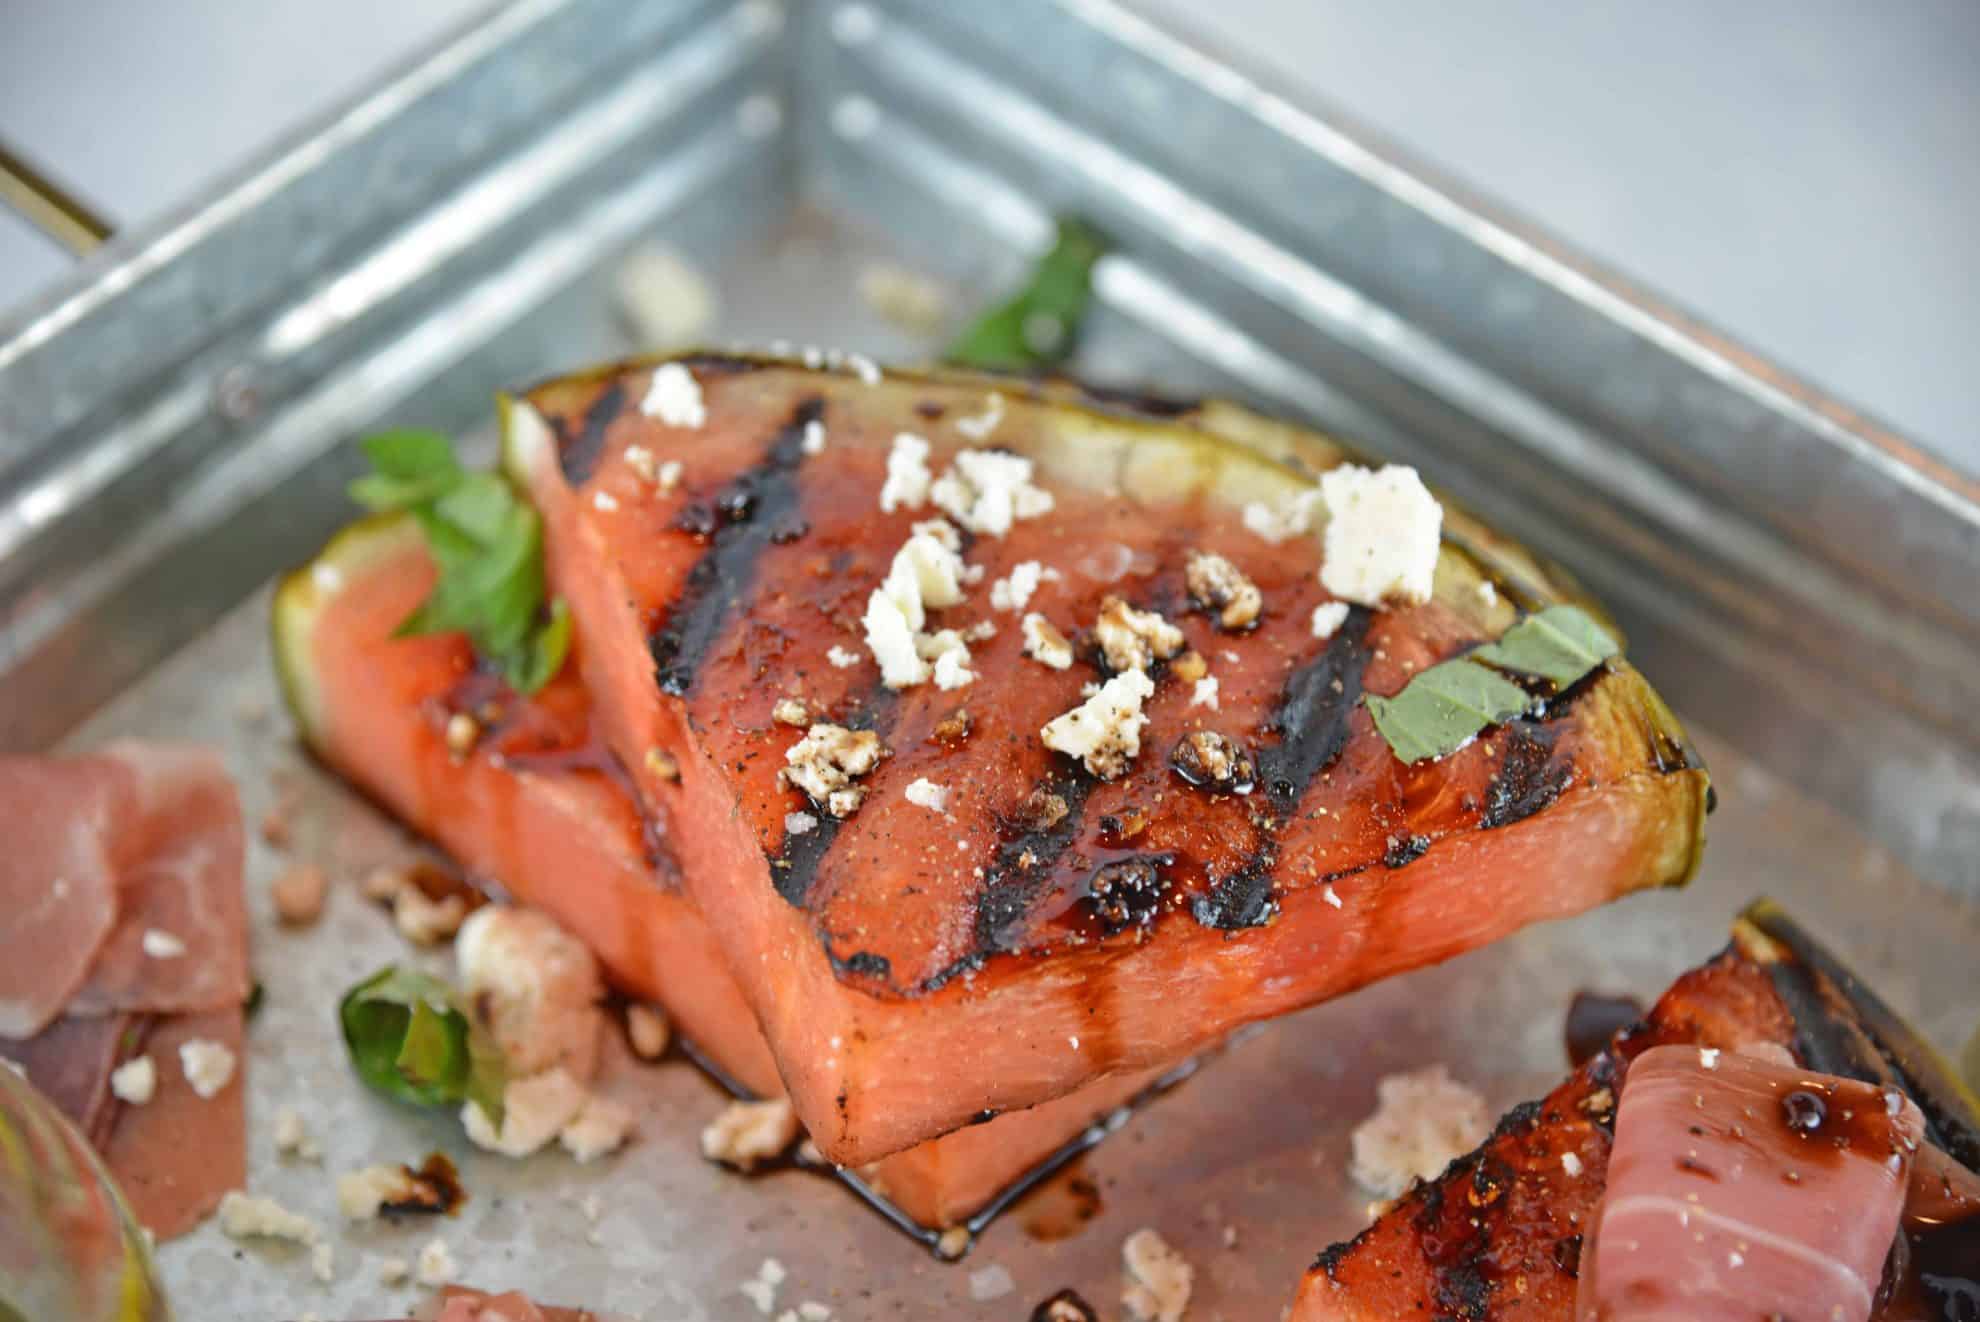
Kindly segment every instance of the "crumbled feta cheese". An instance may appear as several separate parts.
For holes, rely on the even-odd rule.
[[[1195,682],[1190,701],[1190,707],[1203,706],[1213,711],[1218,710],[1220,706],[1219,691],[1219,679],[1213,676],[1208,676]]]
[[[980,442],[986,440],[995,430],[1001,421],[1004,413],[1005,402],[1001,393],[992,391],[987,396],[982,410],[979,414],[959,416],[955,421],[955,428],[969,439]]]
[[[702,427],[708,418],[701,385],[685,365],[672,362],[663,364],[655,371],[647,393],[641,402],[641,413],[656,418],[669,427],[694,429]]]
[[[759,1279],[742,1282],[737,1290],[753,1303],[761,1314],[768,1316],[774,1311],[776,1287],[770,1283]]]
[[[1378,1109],[1351,1133],[1350,1175],[1360,1184],[1385,1198],[1399,1197],[1415,1180],[1432,1178],[1452,1161],[1481,1142],[1490,1126],[1483,1099],[1473,1090],[1451,1079],[1442,1064],[1416,1071],[1388,1076],[1377,1082]]]
[[[329,1284],[335,1277],[335,1246],[329,1242],[319,1242],[312,1248],[311,1265],[312,1274],[318,1282]]]
[[[926,611],[956,605],[964,600],[961,581],[963,564],[956,550],[933,531],[917,531],[911,534],[896,553],[881,589],[899,605],[912,630],[920,630],[926,620]]]
[[[142,1105],[150,1102],[156,1093],[157,1075],[155,1063],[149,1055],[139,1055],[113,1070],[110,1080],[112,1095],[120,1101],[133,1105]]]
[[[386,1206],[419,1203],[422,1191],[416,1179],[403,1165],[377,1164],[344,1173],[337,1177],[335,1187],[340,1212],[348,1221],[359,1222],[375,1219]]]
[[[881,369],[870,357],[856,353],[847,353],[844,360],[846,365],[862,383],[868,386],[878,386],[883,380]]]
[[[1498,600],[1497,590],[1493,582],[1489,580],[1480,580],[1476,588],[1476,592],[1482,604],[1488,608],[1497,604]]]
[[[981,642],[996,637],[998,628],[994,621],[984,619],[970,625],[963,631],[962,636],[965,642]]]
[[[757,1278],[774,1287],[780,1286],[788,1277],[787,1270],[780,1260],[769,1256],[760,1265]]]
[[[1258,501],[1249,503],[1242,509],[1242,521],[1247,529],[1267,541],[1276,544],[1312,530],[1315,515],[1323,508],[1323,495],[1318,486],[1301,491],[1283,499],[1275,507]]]
[[[183,1073],[196,1095],[203,1100],[210,1100],[223,1091],[234,1077],[236,1062],[235,1054],[221,1043],[206,1039],[192,1039],[180,1045],[179,1051]]]
[[[976,1302],[988,1302],[1007,1296],[1015,1290],[1015,1282],[1009,1270],[1001,1264],[993,1263],[969,1274],[969,1288],[971,1299]]]
[[[1045,746],[1081,760],[1089,772],[1106,780],[1119,776],[1139,751],[1139,734],[1148,719],[1142,712],[1143,701],[1154,692],[1154,685],[1144,671],[1131,668],[1106,681],[1086,702],[1054,719],[1040,730]]]
[[[605,989],[597,961],[589,948],[542,911],[501,905],[485,905],[463,923],[454,949],[465,1002],[495,1041],[513,1075],[530,1075],[554,1067],[564,1067],[579,1082],[588,1081],[595,1073],[604,1018],[599,1006]]]
[[[789,1100],[780,1098],[765,1101],[730,1103],[701,1133],[701,1149],[705,1158],[747,1171],[781,1154],[796,1140],[799,1125]]]
[[[883,513],[890,513],[899,508],[918,509],[927,501],[932,475],[926,461],[931,448],[927,440],[912,433],[902,432],[895,436],[887,462],[886,475],[879,498],[879,507]]]
[[[629,253],[614,272],[614,293],[618,311],[630,327],[643,350],[669,350],[691,344],[703,336],[715,313],[717,299],[706,278],[686,259],[661,244],[646,243]]]
[[[1719,1049],[1711,1048],[1701,1048],[1698,1054],[1700,1066],[1707,1070],[1716,1070],[1721,1053]]]
[[[1337,909],[1343,908],[1343,903],[1331,883],[1323,884],[1323,897],[1326,903]]]
[[[945,813],[948,792],[946,788],[924,777],[914,781],[905,789],[905,796],[909,802],[938,813]]]
[[[607,491],[600,489],[593,492],[592,503],[595,509],[602,512],[611,512],[619,509],[619,501]]]
[[[388,1257],[380,1261],[377,1269],[380,1282],[389,1287],[399,1286],[405,1282],[410,1274],[410,1265],[405,1259],[397,1257]]]
[[[1321,488],[1329,514],[1320,579],[1331,595],[1374,608],[1388,603],[1419,604],[1430,599],[1438,556],[1442,509],[1411,467],[1391,465],[1375,471],[1347,464],[1322,474]]]
[[[951,467],[928,491],[935,504],[968,530],[997,537],[1007,533],[1015,521],[1039,517],[1054,507],[1052,494],[1032,484],[1034,465],[1031,459],[999,451],[965,449],[957,453]]]
[[[885,581],[870,595],[864,621],[868,645],[882,670],[883,681],[891,688],[908,688],[926,681],[932,673],[926,659],[948,649],[949,643],[930,650],[916,634],[926,622],[926,610],[959,604],[964,598],[961,585],[964,567],[955,548],[960,541],[945,521],[921,522],[895,555]],[[964,667],[968,659],[966,646],[954,631],[941,632],[965,653],[938,678],[948,680],[942,687],[955,688],[973,678]]]
[[[262,1238],[284,1239],[303,1244],[314,1244],[318,1238],[318,1227],[308,1218],[291,1212],[270,1198],[250,1195],[236,1190],[225,1194],[218,1209],[222,1232],[233,1239]]]
[[[811,813],[800,811],[794,811],[785,816],[785,829],[788,835],[801,836],[809,833],[817,827],[819,819]]]
[[[559,1143],[582,1165],[616,1151],[626,1143],[634,1127],[634,1116],[630,1107],[616,1100],[595,1095],[587,1100],[577,1116],[559,1132]]]
[[[829,1322],[833,1315],[832,1309],[821,1301],[807,1300],[799,1304],[796,1313],[801,1322]]]
[[[859,653],[840,645],[834,645],[827,651],[827,660],[834,668],[847,669],[858,665],[861,659]]]
[[[1331,637],[1347,619],[1351,608],[1346,602],[1331,601],[1317,605],[1312,612],[1311,630],[1314,638],[1323,639]]]
[[[1583,1172],[1583,1164],[1578,1154],[1570,1151],[1561,1153],[1561,1164],[1564,1171],[1570,1178],[1579,1178]]]
[[[823,422],[817,419],[811,419],[806,422],[801,432],[800,449],[804,455],[813,456],[823,453],[826,443],[826,432]]]
[[[864,792],[850,782],[871,772],[888,752],[873,731],[857,731],[823,722],[812,725],[804,737],[785,752],[787,765],[782,774],[785,780],[841,818],[856,808]],[[845,805],[845,811],[837,811],[834,802]]]
[[[417,1254],[416,1278],[420,1284],[435,1287],[451,1283],[459,1274],[459,1268],[444,1240],[436,1238],[423,1245]]]
[[[1014,566],[1008,575],[994,581],[991,590],[991,605],[995,610],[1016,612],[1024,610],[1042,582],[1061,580],[1061,576],[1058,570],[1042,565],[1039,561],[1024,561]]]
[[[1092,632],[1108,668],[1116,673],[1148,669],[1155,660],[1171,658],[1183,649],[1185,639],[1181,631],[1157,612],[1136,610],[1120,597],[1110,594],[1103,601]]]
[[[1186,560],[1185,581],[1191,597],[1203,608],[1217,611],[1219,623],[1225,630],[1247,629],[1257,622],[1262,606],[1262,595],[1254,583],[1225,556],[1193,551]]]
[[[628,1039],[635,1055],[642,1060],[656,1060],[666,1052],[671,1035],[669,1021],[661,1010],[651,1005],[635,1002],[628,1006],[626,1014]]]
[[[678,487],[685,469],[681,460],[667,460],[659,466],[655,478],[656,484],[661,491],[670,492]]]
[[[277,1153],[313,1162],[321,1159],[321,1147],[312,1135],[308,1133],[302,1115],[292,1105],[280,1107],[275,1117],[273,1137]]]
[[[778,723],[799,727],[807,726],[810,721],[810,715],[807,705],[800,699],[787,697],[777,701],[771,711],[772,720]]]
[[[975,672],[967,668],[971,656],[966,647],[946,649],[937,656],[933,666],[933,677],[938,689],[948,692],[974,682]]]
[[[515,1158],[527,1157],[558,1137],[566,1125],[576,1118],[588,1099],[585,1085],[563,1068],[553,1068],[528,1077],[509,1081],[502,1092],[503,1113],[499,1129],[478,1102],[464,1103],[460,1117],[470,1141],[484,1149]]]
[[[646,447],[637,445],[627,446],[623,456],[627,465],[636,475],[649,482],[656,481],[658,460],[654,452]]]
[[[141,947],[145,955],[154,959],[167,960],[184,956],[187,948],[184,942],[172,933],[159,929],[146,929],[141,936]]]
[[[1073,647],[1064,635],[1042,614],[1033,611],[1024,617],[1021,626],[1024,652],[1048,667],[1060,670],[1069,669],[1073,660]]]
[[[916,644],[916,626],[898,600],[882,588],[871,592],[863,620],[868,648],[881,669],[883,681],[888,688],[902,689],[916,686],[926,681],[931,669],[920,656]]]
[[[398,891],[393,901],[394,924],[400,934],[415,945],[426,946],[436,945],[455,934],[467,916],[467,903],[462,895],[449,893],[436,900],[431,899],[416,885],[408,885]]]
[[[1187,1260],[1152,1228],[1143,1228],[1130,1235],[1123,1244],[1122,1255],[1128,1279],[1121,1299],[1130,1316],[1140,1322],[1179,1322],[1186,1310],[1193,1288],[1194,1272]]]

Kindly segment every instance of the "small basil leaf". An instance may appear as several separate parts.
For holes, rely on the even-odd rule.
[[[1532,701],[1521,688],[1490,670],[1465,658],[1441,663],[1418,673],[1392,699],[1371,695],[1363,699],[1377,728],[1399,759],[1407,763],[1442,757],[1463,747],[1487,727],[1503,723],[1526,710]]]
[[[462,473],[448,438],[440,432],[415,429],[395,429],[371,435],[361,440],[360,445],[373,468],[382,476],[403,481],[413,481],[445,476],[458,479]]]
[[[1092,268],[1111,245],[1099,231],[1077,218],[1061,218],[1053,246],[1035,266],[1026,284],[1010,299],[985,313],[951,345],[944,358],[951,364],[983,370],[1020,371],[1048,368],[1069,357],[1090,304]]]
[[[459,476],[437,475],[415,478],[398,478],[379,473],[373,473],[359,477],[349,484],[347,491],[354,502],[375,513],[380,513],[419,508],[441,496],[457,482]]]
[[[512,686],[523,692],[533,692],[543,687],[561,669],[567,655],[572,631],[571,616],[566,604],[560,599],[552,602],[548,618],[516,653],[502,662],[504,673]]]
[[[1500,639],[1477,649],[1471,657],[1508,671],[1539,677],[1565,689],[1621,650],[1619,644],[1583,610],[1573,605],[1555,605],[1522,619],[1509,628]]]
[[[495,546],[509,529],[518,506],[513,490],[502,477],[491,473],[473,473],[465,476],[434,503],[434,514],[474,543],[484,547]]]
[[[354,1068],[365,1085],[391,1098],[423,1106],[454,1105],[466,1100],[477,1100],[500,1124],[500,1096],[505,1081],[499,1054],[458,1004],[452,988],[437,978],[389,965],[350,989],[339,1004],[339,1022]]]

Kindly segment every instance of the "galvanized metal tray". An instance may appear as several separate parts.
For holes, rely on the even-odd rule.
[[[463,1151],[451,1121],[412,1119],[351,1086],[331,1024],[331,992],[404,948],[347,886],[311,936],[282,935],[267,920],[264,888],[278,861],[255,845],[256,967],[269,996],[252,1030],[253,1185],[332,1222],[330,1171],[443,1146],[459,1156],[473,1197],[444,1233],[470,1280],[653,1318],[754,1317],[736,1286],[772,1255],[792,1270],[780,1307],[815,1297],[847,1316],[1010,1316],[1066,1284],[1111,1307],[1123,1235],[1154,1223],[1198,1264],[1197,1318],[1272,1316],[1315,1250],[1357,1228],[1365,1209],[1343,1174],[1347,1135],[1383,1071],[1443,1060],[1504,1105],[1558,1074],[1560,1012],[1578,987],[1651,992],[1720,945],[1733,910],[1762,890],[1781,897],[1943,1046],[1956,1046],[1980,1011],[1980,592],[1980,493],[1885,432],[1484,206],[1101,0],[775,4],[541,0],[504,9],[183,218],[113,245],[67,289],[0,332],[0,747],[34,747],[134,732],[219,742],[257,814],[293,785],[299,840],[341,876],[409,844],[297,754],[274,707],[261,586],[347,518],[348,439],[386,421],[434,424],[486,440],[493,390],[635,348],[612,311],[613,271],[628,245],[655,238],[695,261],[721,293],[715,339],[791,339],[914,358],[934,343],[892,327],[856,294],[870,262],[903,261],[950,285],[959,311],[1015,273],[1061,208],[1087,212],[1119,237],[1079,368],[1105,381],[1244,396],[1412,462],[1508,529],[1566,560],[1619,610],[1637,658],[1698,732],[1722,788],[1704,875],[1688,893],[1640,897],[1298,1016],[1243,1042],[1084,1160],[1103,1206],[1076,1236],[1043,1242],[1053,1189],[991,1226],[960,1269],[941,1265],[827,1183],[792,1172],[749,1183],[701,1163],[693,1139],[719,1097],[691,1068],[627,1069],[645,1115],[640,1145],[604,1166],[487,1160]],[[167,1279],[184,1317],[387,1316],[406,1300],[376,1281],[377,1259],[412,1252],[432,1228],[341,1235],[338,1276],[326,1288],[279,1250],[239,1250],[210,1228],[166,1250]],[[275,1161],[265,1123],[283,1103],[301,1105],[329,1147],[324,1170]],[[1015,1278],[1014,1295],[976,1302],[970,1275],[994,1262]]]

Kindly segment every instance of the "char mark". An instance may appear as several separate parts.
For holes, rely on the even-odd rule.
[[[1087,401],[1102,407],[1156,419],[1175,419],[1202,408],[1202,399],[1163,396],[1132,389],[1082,384],[1081,390]]]
[[[1402,868],[1422,857],[1430,848],[1432,841],[1429,836],[1421,834],[1393,835],[1387,838],[1383,862],[1384,866],[1392,870]]]
[[[624,410],[625,388],[622,381],[615,380],[603,390],[586,410],[581,424],[575,434],[569,429],[567,419],[560,415],[555,422],[559,466],[566,482],[573,487],[589,480],[595,471],[602,453],[605,432],[611,422]]]
[[[1370,655],[1365,639],[1372,617],[1369,611],[1357,605],[1318,657],[1293,672],[1286,682],[1279,704],[1265,722],[1265,731],[1279,735],[1278,741],[1258,748],[1259,777],[1276,809],[1288,814],[1298,803],[1313,779],[1339,756],[1348,739],[1350,716],[1361,695],[1363,674]]]
[[[1085,803],[1094,782],[1086,776],[1043,781],[1028,795],[1021,813],[1003,820],[997,852],[978,895],[971,957],[979,963],[989,955],[1013,947],[1024,934],[1031,911],[1052,880],[1057,863],[1081,828]]]
[[[850,975],[868,977],[885,981],[891,976],[891,965],[887,957],[866,951],[859,951],[843,958],[832,952],[828,941],[826,949],[828,957],[836,975],[842,976]]]
[[[817,821],[812,829],[800,835],[785,834],[781,853],[772,862],[772,879],[777,891],[788,903],[802,910],[809,910],[812,890],[823,863],[834,845],[843,821],[818,807],[813,814]],[[881,734],[884,743],[896,715],[898,694],[877,683],[860,704],[857,712],[844,722],[852,729],[871,729]],[[835,968],[840,962],[834,957]]]
[[[713,504],[723,517],[705,536],[706,545],[661,628],[649,638],[649,647],[662,691],[684,697],[693,691],[699,668],[739,604],[752,595],[757,562],[798,509],[801,498],[798,473],[803,461],[802,437],[806,425],[822,416],[823,400],[815,396],[801,402],[758,463],[734,478]]]
[[[1241,869],[1227,877],[1213,881],[1209,889],[1192,901],[1191,912],[1196,921],[1204,926],[1228,932],[1267,925],[1278,915],[1280,904],[1272,873],[1277,860],[1276,851],[1268,840],[1262,850]]]
[[[1480,825],[1484,829],[1501,828],[1529,817],[1549,807],[1573,781],[1574,769],[1570,760],[1555,760],[1554,753],[1560,727],[1552,723],[1536,723],[1522,718],[1509,729],[1500,769],[1488,788]]]

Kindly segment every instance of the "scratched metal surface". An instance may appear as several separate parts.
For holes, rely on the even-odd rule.
[[[1122,1237],[1153,1223],[1198,1264],[1196,1319],[1273,1317],[1314,1251],[1360,1225],[1363,1200],[1343,1175],[1347,1137],[1383,1072],[1443,1060],[1500,1106],[1532,1094],[1561,1071],[1560,1013],[1580,987],[1648,993],[1720,946],[1734,910],[1763,891],[1782,899],[1944,1047],[1957,1046],[1980,1010],[1979,797],[1972,712],[1928,721],[1980,678],[1958,647],[1974,602],[1947,588],[1935,615],[1911,599],[1969,550],[1969,492],[1931,484],[1810,393],[1768,396],[1746,367],[1640,310],[1594,328],[1613,297],[1351,141],[1287,127],[1297,116],[1233,74],[1176,57],[1101,0],[1014,0],[1009,6],[658,4],[525,2],[177,227],[111,254],[90,284],[0,335],[0,746],[87,745],[118,732],[220,743],[257,818],[286,783],[298,787],[298,852],[329,864],[339,883],[325,924],[303,936],[270,925],[265,891],[278,860],[254,844],[255,965],[269,996],[251,1031],[252,1184],[331,1226],[335,1170],[443,1147],[461,1158],[472,1200],[444,1233],[468,1280],[657,1319],[754,1317],[735,1285],[773,1255],[792,1270],[778,1307],[817,1297],[848,1317],[1011,1317],[1065,1284],[1114,1310]],[[856,293],[870,262],[899,259],[949,283],[955,316],[1014,274],[1062,204],[1096,211],[1127,243],[1099,272],[1100,306],[1079,368],[1106,381],[1239,393],[1409,458],[1580,569],[1620,608],[1643,666],[1691,720],[1722,787],[1704,874],[1688,892],[1640,897],[1294,1017],[1246,1041],[1088,1157],[1104,1209],[1079,1235],[1046,1244],[1025,1233],[1036,1205],[993,1224],[962,1267],[944,1267],[828,1184],[794,1172],[750,1183],[702,1164],[693,1145],[719,1095],[686,1064],[626,1070],[645,1115],[641,1142],[618,1160],[580,1169],[558,1154],[516,1165],[467,1153],[451,1120],[412,1117],[363,1095],[346,1074],[330,1016],[336,990],[404,948],[351,884],[364,863],[409,846],[389,824],[298,756],[276,708],[265,641],[265,583],[348,517],[349,438],[385,422],[447,426],[487,445],[492,390],[636,348],[612,311],[612,271],[626,245],[653,236],[693,259],[720,291],[712,341],[789,339],[914,358],[935,345],[880,320]],[[380,1258],[412,1255],[436,1227],[339,1232],[336,1280],[319,1287],[298,1254],[229,1244],[210,1227],[163,1252],[182,1317],[385,1317],[410,1301],[376,1280]],[[1886,494],[1904,546],[1810,515],[1785,534],[1736,488],[1798,463],[1830,485]],[[323,1169],[275,1162],[267,1126],[283,1103],[299,1105],[327,1144]],[[1612,355],[1584,397],[1516,356],[1577,343]],[[1167,155],[1134,156],[1116,116],[1169,98]],[[1896,703],[1867,680],[1894,639],[1918,645],[1891,674],[1919,681]],[[1256,135],[1228,162],[1182,151],[1247,116]],[[1691,465],[1736,436],[1756,464],[1693,483]],[[1053,25],[1035,63],[1015,59],[1005,14]],[[1496,358],[1453,318],[1493,308],[1509,341]],[[996,1263],[1013,1275],[1015,1296],[975,1303],[968,1274]],[[1438,307],[1409,292],[1438,269],[1464,277]],[[1261,182],[1254,198],[1217,176],[1241,157]],[[1122,92],[1104,105],[1072,95],[1083,72]],[[1657,419],[1688,421],[1652,456],[1642,433]],[[1279,212],[1315,207],[1312,251]],[[1902,593],[1873,590],[1909,554],[1914,577]]]

